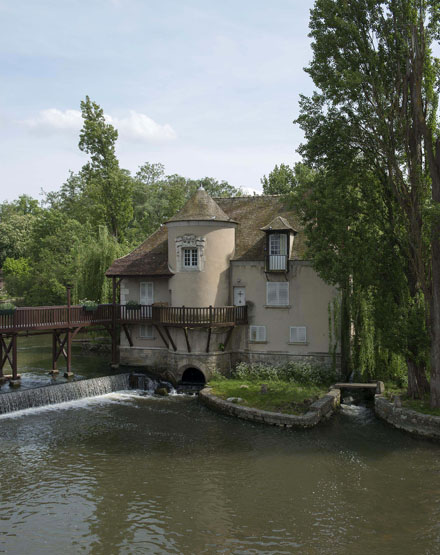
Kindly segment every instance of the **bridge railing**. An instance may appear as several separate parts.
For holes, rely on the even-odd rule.
[[[206,307],[175,307],[143,305],[134,308],[128,305],[116,305],[116,323],[151,322],[158,325],[179,326],[200,326],[239,325],[247,323],[247,306]],[[0,314],[0,332],[20,331],[38,329],[44,330],[64,328],[70,326],[109,324],[113,322],[113,314],[114,306],[110,304],[99,305],[93,310],[87,310],[82,306],[74,305],[69,308],[65,306],[45,306],[16,308],[13,314]]]

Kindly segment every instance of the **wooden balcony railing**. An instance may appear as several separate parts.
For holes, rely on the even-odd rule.
[[[159,307],[153,306],[152,317],[153,323],[161,325],[183,327],[189,326],[192,327],[208,327],[238,325],[247,324],[247,306],[207,307]]]
[[[96,325],[110,324],[115,322],[119,324],[134,323],[149,323],[166,326],[199,327],[242,325],[247,323],[247,306],[207,307],[174,307],[141,305],[137,308],[127,307],[127,305],[117,305],[107,304],[98,306],[96,310],[87,311],[81,306],[49,306],[17,308],[13,314],[0,315],[0,333],[17,332],[32,330],[47,330]],[[113,316],[113,310],[116,310],[115,320]]]

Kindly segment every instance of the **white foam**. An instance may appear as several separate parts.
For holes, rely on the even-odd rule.
[[[0,415],[0,419],[13,418],[19,418],[50,411],[91,408],[98,405],[105,405],[110,403],[129,404],[134,400],[147,399],[151,400],[153,397],[137,390],[131,390],[129,391],[121,391],[109,393],[97,396],[90,397],[53,404],[44,405],[39,407],[28,408],[3,414]]]

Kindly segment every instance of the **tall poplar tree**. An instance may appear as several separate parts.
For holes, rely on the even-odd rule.
[[[316,0],[310,22],[313,53],[313,59],[307,70],[319,90],[310,98],[302,98],[299,122],[305,131],[306,141],[301,150],[305,158],[334,183],[341,169],[333,165],[329,157],[338,149],[341,155],[339,161],[349,160],[348,168],[357,162],[365,171],[359,182],[366,195],[374,200],[374,193],[379,191],[380,199],[375,199],[385,207],[390,219],[387,230],[392,249],[384,249],[384,257],[398,249],[403,258],[401,266],[412,303],[417,304],[421,291],[426,305],[426,324],[431,340],[431,405],[440,407],[440,162],[439,123],[437,115],[439,72],[439,63],[432,53],[432,42],[439,37],[440,6],[438,0],[388,0],[381,2],[373,0]],[[423,368],[408,369],[416,372],[415,379],[420,390],[424,387]],[[339,213],[336,199],[329,209]],[[366,178],[370,171],[373,177],[370,184]],[[392,272],[383,280],[396,278]],[[345,232],[350,235],[349,224]]]
[[[86,196],[92,203],[91,209],[94,213],[94,221],[106,225],[109,231],[119,241],[123,236],[133,215],[133,209],[131,200],[133,185],[132,179],[127,171],[121,169],[115,153],[115,144],[118,137],[118,132],[111,124],[106,122],[102,108],[87,96],[85,100],[81,102],[82,117],[84,121],[80,134],[79,145],[80,150],[90,155],[90,161],[82,169],[81,173],[86,183]]]

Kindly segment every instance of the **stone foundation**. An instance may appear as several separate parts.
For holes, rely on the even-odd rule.
[[[247,362],[271,364],[277,365],[289,362],[311,361],[330,366],[332,362],[331,356],[323,353],[319,353],[308,355],[292,355],[288,353],[240,351],[217,351],[208,353],[198,352],[189,353],[185,351],[171,351],[165,348],[152,348],[120,346],[120,360],[122,365],[143,367],[148,372],[160,378],[165,379],[175,384],[179,382],[184,371],[190,367],[194,367],[202,371],[207,382],[216,372],[227,376],[239,362]]]
[[[332,389],[324,396],[310,406],[308,412],[302,415],[293,415],[266,411],[235,404],[224,400],[214,395],[210,388],[205,388],[199,394],[199,398],[202,403],[208,407],[220,413],[250,421],[289,428],[295,427],[300,428],[309,428],[315,426],[321,421],[331,416],[340,403],[340,390],[336,389]]]
[[[395,406],[393,402],[381,395],[375,395],[375,412],[377,416],[389,423],[395,427],[420,436],[435,439],[440,439],[440,417],[427,414],[420,413],[407,408]]]

